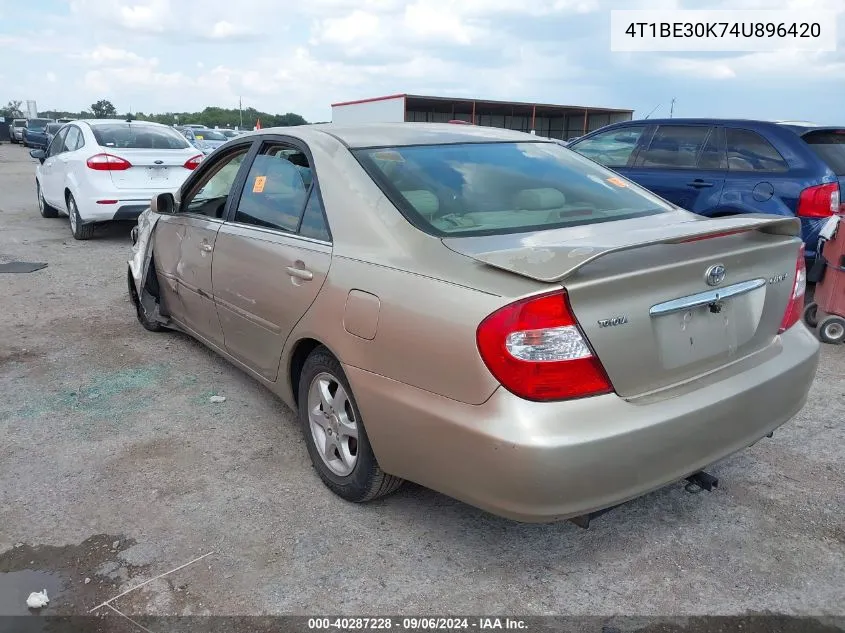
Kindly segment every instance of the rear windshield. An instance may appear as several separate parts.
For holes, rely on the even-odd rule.
[[[813,151],[832,169],[837,176],[845,176],[845,129],[840,130],[830,130],[814,132],[809,132],[802,137],[804,141],[808,143]]]
[[[205,129],[193,129],[194,133],[197,138],[203,140],[220,141],[224,141],[228,138],[218,131]]]
[[[131,123],[111,123],[92,126],[93,133],[98,144],[103,147],[109,147],[129,149],[184,149],[190,146],[183,136],[167,127],[161,127]]]
[[[27,123],[26,119],[15,119],[13,122],[13,126],[16,127],[26,127]]]
[[[616,174],[555,143],[535,142],[509,142],[416,146],[354,150],[355,155],[370,175],[412,224],[429,233],[437,235],[489,235],[583,225],[663,213],[673,209],[660,199]]]
[[[47,124],[52,121],[48,119],[30,119],[27,123],[26,127],[31,130],[42,131],[44,130]]]

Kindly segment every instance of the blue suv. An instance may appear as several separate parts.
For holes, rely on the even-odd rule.
[[[682,119],[630,121],[609,125],[569,143],[571,149],[622,174],[672,203],[695,213],[710,217],[726,216],[743,213],[764,213],[801,218],[807,258],[814,258],[820,229],[832,214],[845,212],[840,196],[845,187],[845,128],[817,126],[809,123],[771,122],[750,120]]]

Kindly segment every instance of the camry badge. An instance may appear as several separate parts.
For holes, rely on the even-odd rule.
[[[600,328],[612,327],[627,324],[628,322],[628,317],[624,315],[620,315],[612,318],[598,320],[598,324]]]
[[[705,273],[705,280],[708,285],[713,286],[717,286],[725,280],[726,276],[726,267],[720,264],[709,267]]]

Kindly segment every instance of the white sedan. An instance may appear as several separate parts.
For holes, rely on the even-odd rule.
[[[41,162],[36,171],[38,204],[42,217],[53,218],[62,213],[68,215],[73,236],[80,240],[90,239],[96,223],[118,220],[134,220],[148,206],[152,195],[161,192],[175,192],[190,173],[202,161],[202,155],[180,134],[168,126],[150,122],[111,120],[81,120],[68,123],[59,130],[47,150],[32,150],[29,155]]]

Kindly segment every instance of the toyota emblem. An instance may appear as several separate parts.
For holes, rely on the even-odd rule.
[[[708,268],[705,274],[706,283],[711,286],[717,286],[725,280],[726,276],[726,267],[720,264],[716,264]]]

